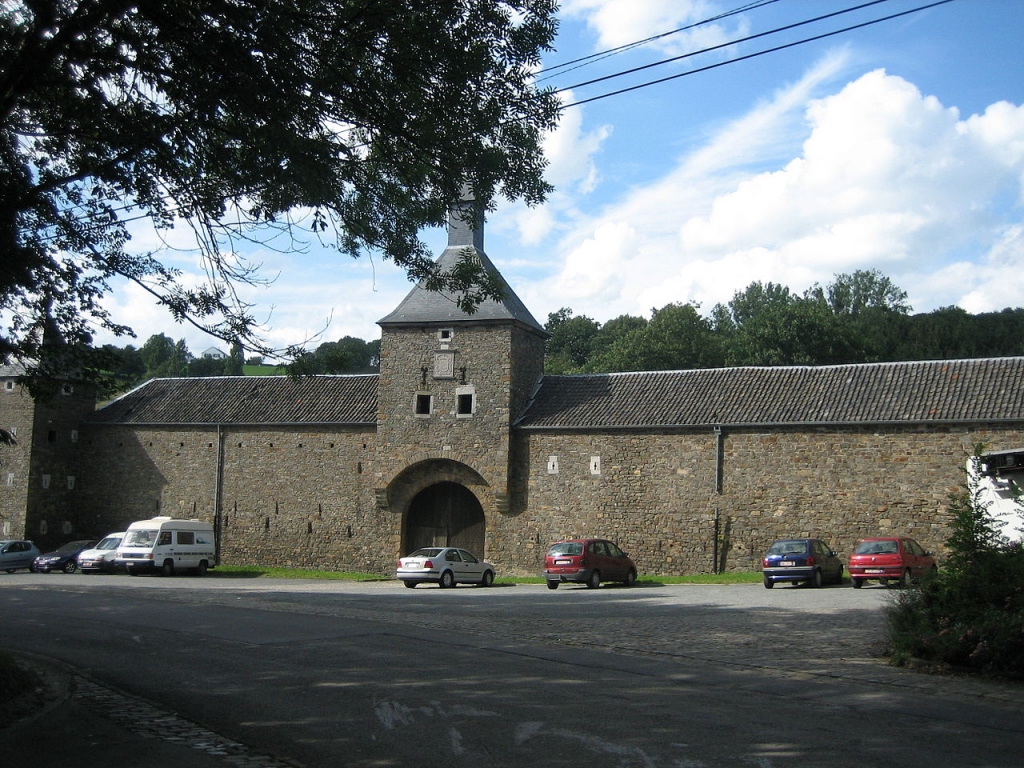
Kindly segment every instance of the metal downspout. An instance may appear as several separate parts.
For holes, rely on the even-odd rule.
[[[715,437],[715,494],[721,496],[723,483],[723,462],[724,440],[721,426],[717,425],[713,429]],[[721,571],[722,565],[720,556],[721,536],[721,525],[720,508],[717,503],[714,510],[713,539],[713,573],[717,574]]]
[[[223,524],[222,516],[223,496],[224,445],[225,436],[221,424],[217,424],[217,453],[214,510],[215,554],[215,564],[219,565],[221,561],[221,548]]]

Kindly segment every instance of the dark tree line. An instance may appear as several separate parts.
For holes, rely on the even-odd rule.
[[[162,333],[150,337],[142,347],[105,345],[99,350],[104,362],[104,393],[109,394],[126,390],[152,378],[236,376],[254,372],[299,375],[376,372],[379,367],[380,340],[368,342],[348,335],[336,342],[325,342],[312,351],[300,353],[288,366],[266,366],[260,357],[243,358],[243,349],[238,345],[233,345],[229,352],[212,353],[208,350],[196,355],[189,350],[184,339],[175,341]]]
[[[815,285],[800,295],[779,284],[754,282],[727,303],[714,306],[708,315],[702,315],[698,304],[677,302],[652,311],[651,320],[625,314],[603,324],[565,308],[549,315],[545,328],[552,334],[547,346],[546,371],[551,374],[757,366],[814,365],[1011,356],[1024,354],[1024,307],[974,315],[954,306],[913,315],[905,292],[876,270],[837,275],[828,286]]]

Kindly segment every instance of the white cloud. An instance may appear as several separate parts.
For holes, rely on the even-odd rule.
[[[587,24],[597,35],[598,47],[603,50],[612,49],[709,19],[721,13],[714,4],[703,0],[563,0],[561,10],[565,17],[584,18]],[[702,25],[652,42],[654,46],[670,54],[678,54],[721,44],[735,38],[737,34],[736,29],[728,30],[724,21]]]
[[[583,131],[584,109],[575,108],[564,112],[556,128],[543,138],[543,151],[548,163],[544,178],[556,188],[543,206],[531,208],[521,203],[501,206],[497,214],[489,220],[488,229],[498,233],[513,227],[518,233],[520,243],[530,246],[540,243],[556,227],[558,219],[571,215],[576,199],[593,191],[600,181],[595,158],[613,129],[606,124],[587,131]],[[562,93],[563,104],[573,100],[571,92]]]
[[[810,97],[847,62],[841,55],[820,64],[802,80],[759,105],[682,158],[667,173],[583,221],[564,239],[565,265],[546,291],[546,306],[564,306],[571,295],[575,312],[604,320],[625,312],[637,314],[673,301],[699,301],[706,310],[756,280],[778,282],[798,291],[856,269],[880,269],[911,294],[911,302],[921,311],[958,302],[970,311],[1020,304],[1022,270],[1021,193],[1024,176],[1024,109],[1003,102],[966,119],[903,79],[878,70],[866,73],[826,98]],[[765,153],[776,156],[787,141],[790,149],[773,170],[762,171]],[[986,255],[964,262],[963,250]]]

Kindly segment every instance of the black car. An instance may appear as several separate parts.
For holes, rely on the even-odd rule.
[[[844,565],[829,545],[820,539],[810,538],[796,538],[775,541],[769,548],[763,559],[763,582],[765,588],[770,589],[778,582],[790,582],[795,585],[806,581],[815,587],[820,587],[826,581],[842,584]]]
[[[61,546],[57,550],[40,555],[34,561],[34,571],[45,573],[55,570],[61,570],[66,573],[74,573],[78,568],[77,558],[80,553],[95,546],[97,542],[93,540],[81,540],[70,542]]]

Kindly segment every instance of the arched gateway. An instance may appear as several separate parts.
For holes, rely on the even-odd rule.
[[[481,475],[463,462],[441,459],[430,459],[409,466],[390,483],[387,492],[390,510],[401,514],[401,555],[408,554],[418,548],[430,546],[460,546],[481,557],[485,556],[486,542],[486,515],[481,499],[487,497],[488,485]]]
[[[458,483],[445,481],[434,484],[422,490],[413,498],[406,516],[403,536],[405,555],[421,547],[436,546],[460,546],[482,557],[484,553],[486,530],[484,513],[480,503],[471,491]]]

